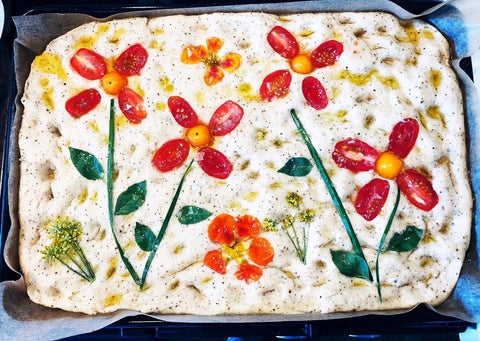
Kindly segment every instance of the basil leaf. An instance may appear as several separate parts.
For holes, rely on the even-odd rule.
[[[117,200],[115,208],[115,215],[126,215],[135,211],[144,203],[146,194],[146,180],[132,185],[128,188],[124,192],[120,194]]]
[[[371,282],[371,277],[370,270],[367,263],[364,258],[361,257],[355,253],[344,251],[335,251],[331,250],[332,259],[339,272],[348,277],[354,277],[364,279]]]
[[[208,217],[212,215],[213,214],[205,209],[195,206],[184,206],[178,211],[176,215],[180,223],[186,225],[194,224],[202,221],[208,218]]]
[[[309,174],[313,166],[311,162],[307,158],[301,157],[294,157],[287,161],[287,162],[282,168],[277,171],[283,173],[289,175],[293,177],[300,177],[305,176]]]
[[[406,252],[411,251],[416,248],[422,238],[423,230],[418,228],[414,226],[407,226],[406,230],[401,233],[395,233],[391,239],[386,249],[386,251]]]
[[[137,222],[136,224],[135,231],[135,240],[138,246],[144,251],[150,251],[154,250],[156,237],[152,230],[147,226],[141,224]]]
[[[70,158],[73,164],[80,174],[89,180],[98,180],[103,178],[104,174],[103,168],[96,157],[92,154],[88,152],[78,149],[69,146]]]

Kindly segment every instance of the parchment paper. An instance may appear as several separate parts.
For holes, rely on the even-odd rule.
[[[84,23],[95,20],[104,21],[112,19],[139,16],[154,17],[179,13],[192,14],[220,11],[262,11],[274,13],[281,13],[327,11],[388,11],[403,19],[416,17],[387,0],[329,0],[327,1],[310,1],[273,4],[161,10],[123,13],[99,20],[83,14],[46,14],[13,18],[19,35],[14,44],[15,69],[18,92],[15,102],[16,110],[12,129],[9,156],[10,163],[8,188],[10,212],[12,224],[5,247],[5,260],[10,267],[19,273],[18,254],[18,179],[19,157],[17,137],[23,111],[20,101],[25,81],[30,70],[30,65],[36,55],[40,54],[51,40]],[[26,294],[23,278],[18,280],[0,283],[0,340],[22,339],[51,340],[97,330],[124,317],[138,314],[131,311],[120,311],[115,313],[92,316],[43,307],[32,303]],[[476,0],[449,1],[419,15],[436,25],[448,38],[452,46],[453,64],[461,80],[465,93],[465,104],[469,134],[471,181],[476,198],[480,193],[480,101],[472,81],[459,67],[459,60],[478,51],[480,46],[480,2]],[[458,283],[452,295],[441,305],[435,308],[437,312],[472,322],[480,322],[480,294],[479,243],[480,223],[477,218],[473,224],[472,238]],[[262,322],[279,321],[337,319],[372,314],[398,314],[406,311],[384,311],[377,312],[343,313],[323,315],[317,314],[291,315],[206,316],[172,315],[166,316],[152,315],[160,320],[176,322]],[[475,209],[475,216],[480,218],[480,204],[476,200]]]

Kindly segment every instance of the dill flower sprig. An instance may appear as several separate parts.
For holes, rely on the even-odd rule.
[[[44,227],[51,240],[51,244],[46,246],[41,252],[48,263],[52,264],[58,261],[75,273],[89,282],[95,281],[95,275],[90,263],[84,254],[82,249],[79,244],[83,230],[80,222],[68,217],[61,218],[57,217],[46,221]]]

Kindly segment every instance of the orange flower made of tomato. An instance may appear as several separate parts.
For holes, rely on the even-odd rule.
[[[204,75],[204,80],[207,85],[212,86],[222,81],[224,77],[224,70],[230,73],[238,69],[241,64],[242,60],[240,55],[236,53],[232,53],[228,54],[222,58],[218,56],[218,52],[223,46],[223,41],[216,37],[211,37],[206,40],[206,47],[202,45],[197,46],[189,45],[184,48],[181,54],[181,61],[186,64],[196,64],[201,62],[205,64],[206,68],[206,71]]]
[[[93,51],[85,48],[79,49],[70,60],[70,64],[75,71],[81,76],[90,80],[100,80],[103,89],[108,95],[118,96],[119,106],[122,112],[129,121],[136,124],[140,123],[147,115],[144,105],[144,101],[142,97],[128,86],[128,77],[131,76],[139,75],[146,63],[148,58],[148,53],[144,47],[140,44],[135,44],[124,50],[115,61],[113,69],[109,71],[104,57]],[[65,105],[66,109],[73,117],[77,118],[86,114],[97,106],[101,100],[101,95],[96,89],[90,88],[79,93],[67,100]]]
[[[414,147],[419,131],[419,124],[414,118],[407,118],[395,124],[389,137],[388,149],[380,153],[373,147],[358,139],[349,138],[336,143],[332,155],[333,160],[339,167],[348,169],[354,172],[374,171],[384,179],[375,178],[361,188],[358,193],[355,202],[356,211],[369,222],[379,214],[385,203],[388,195],[390,185],[386,179],[391,180],[395,179],[400,192],[405,195],[409,202],[418,208],[428,212],[437,205],[439,198],[430,180],[414,168],[404,168],[403,161]]]
[[[168,106],[174,118],[179,125],[186,129],[184,138],[180,138],[168,141],[161,146],[155,153],[153,157],[153,164],[162,172],[168,172],[184,164],[189,154],[190,148],[197,150],[197,161],[204,172],[213,177],[221,179],[226,179],[233,170],[233,166],[227,157],[219,151],[211,147],[214,141],[214,138],[228,134],[236,128],[240,122],[243,116],[243,109],[236,103],[232,101],[227,101],[220,106],[213,114],[208,124],[200,122],[197,114],[186,100],[178,96],[173,96],[168,99]]]
[[[220,214],[210,224],[208,228],[208,236],[211,242],[216,244],[220,244],[222,248],[207,252],[204,258],[203,263],[216,272],[225,275],[227,262],[233,260],[239,265],[235,275],[238,280],[243,280],[248,284],[259,280],[263,274],[262,268],[268,265],[274,259],[274,250],[267,238],[259,237],[263,226],[257,218],[249,215],[234,217],[228,214]]]

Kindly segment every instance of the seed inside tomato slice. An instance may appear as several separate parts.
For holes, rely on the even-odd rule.
[[[244,112],[241,106],[234,102],[229,100],[221,105],[214,113],[211,118],[208,126],[210,133],[214,136],[222,136],[227,134],[234,130],[237,127],[241,120]]]
[[[102,78],[106,74],[107,70],[106,64],[103,57],[95,52],[91,50],[84,48],[80,48],[71,59],[70,62],[71,65],[74,70],[83,77],[90,80],[94,80]]]
[[[188,142],[182,139],[175,139],[167,142],[162,145],[155,153],[153,159],[153,164],[162,172],[167,172],[176,168],[180,166],[184,163],[188,156],[190,148]]]
[[[185,128],[191,128],[195,127],[198,123],[198,117],[196,113],[186,100],[179,96],[171,96],[168,100],[168,106],[176,122],[181,126]]]
[[[336,144],[332,153],[332,157],[334,161],[339,167],[348,169],[355,172],[368,171],[374,169],[375,163],[379,155],[376,149],[361,140],[353,139],[349,138],[341,141]]]
[[[371,181],[361,188],[358,193],[355,202],[355,207],[358,214],[359,214],[368,221],[372,220],[379,214],[385,203],[388,195],[389,189],[389,183],[387,180],[376,178]]]
[[[320,110],[324,108],[328,105],[328,99],[324,88],[320,81],[316,78],[312,76],[309,76],[304,78],[302,82],[302,91],[305,98],[308,104],[309,105],[317,110]]]
[[[125,76],[129,76],[138,75],[147,62],[148,57],[148,53],[144,47],[140,44],[135,44],[127,49],[116,59],[114,67],[116,71]]]
[[[320,45],[312,52],[311,56],[311,60],[313,67],[320,68],[332,65],[337,61],[343,52],[343,44],[335,40],[330,40],[325,42]]]
[[[119,105],[121,110],[127,119],[132,123],[137,124],[141,122],[147,115],[144,105],[144,101],[142,97],[133,90],[125,86],[121,91],[118,96]]]
[[[419,124],[415,119],[411,118],[406,118],[396,124],[393,128],[389,138],[388,151],[392,152],[402,159],[406,157],[410,152],[415,144],[419,131]]]
[[[290,85],[292,78],[291,73],[287,70],[278,70],[266,76],[260,88],[260,94],[263,100],[272,101],[284,97],[288,94]]]
[[[285,58],[290,59],[294,58],[299,52],[299,47],[298,43],[293,35],[289,31],[284,28],[280,26],[275,26],[269,33],[267,36],[267,40],[273,50]]]
[[[401,191],[413,205],[425,211],[429,211],[435,207],[439,200],[438,195],[434,189],[432,183],[423,175],[413,169],[407,169],[397,177],[396,181]]]
[[[88,89],[79,93],[66,101],[65,106],[67,112],[74,117],[78,118],[86,114],[93,109],[99,104],[101,100],[101,96],[99,92],[95,89]]]
[[[216,272],[223,275],[226,274],[226,262],[221,251],[219,250],[212,250],[207,253],[204,258],[203,263],[210,268]]]
[[[204,172],[210,176],[221,179],[225,179],[229,176],[233,169],[233,166],[226,156],[221,153],[215,149],[208,147],[204,147],[199,150],[198,155],[198,163]]]

